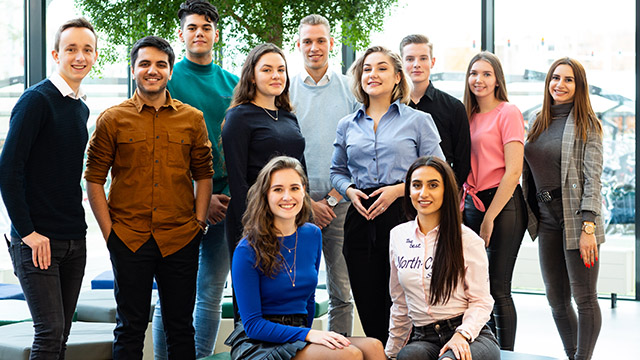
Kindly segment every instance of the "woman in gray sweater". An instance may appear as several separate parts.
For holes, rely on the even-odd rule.
[[[584,69],[580,63],[570,58],[561,58],[552,64],[545,81],[545,93],[542,109],[531,126],[525,147],[525,160],[523,174],[523,186],[526,200],[529,207],[529,231],[532,239],[539,238],[539,250],[540,264],[548,301],[567,356],[573,360],[590,360],[601,326],[601,312],[597,301],[598,255],[599,245],[604,242],[603,222],[601,215],[601,178],[603,157],[602,138],[602,127],[590,104],[587,80]],[[578,309],[578,316],[571,303],[572,294]]]

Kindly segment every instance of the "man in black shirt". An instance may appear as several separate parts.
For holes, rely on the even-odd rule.
[[[434,87],[429,78],[431,69],[437,60],[432,56],[433,46],[425,35],[408,35],[400,42],[400,51],[406,71],[413,83],[410,106],[414,108],[428,113],[433,117],[441,138],[440,146],[444,153],[447,161],[453,168],[459,187],[466,181],[470,168],[470,135],[468,119],[464,105],[456,98]]]

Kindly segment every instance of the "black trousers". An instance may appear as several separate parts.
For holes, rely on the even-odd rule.
[[[351,204],[345,217],[343,250],[348,270],[352,291],[364,332],[367,336],[376,338],[385,344],[388,338],[389,319],[392,302],[389,293],[389,278],[390,274],[389,255],[389,233],[392,228],[407,220],[402,209],[403,198],[399,197],[383,214],[370,221],[365,219]],[[363,207],[368,208],[378,197],[374,197],[367,200],[362,200]],[[376,189],[367,189],[362,191],[369,194]]]
[[[194,310],[199,249],[202,232],[198,233],[190,243],[175,253],[163,258],[153,236],[134,254],[112,230],[107,243],[114,273],[114,288],[117,305],[116,317],[117,323],[114,332],[113,359],[142,359],[144,337],[150,318],[151,295],[154,276],[157,283],[160,300],[162,304],[161,309],[169,359],[191,360],[195,358],[195,345],[192,315]]]
[[[517,324],[517,315],[511,292],[512,277],[517,255],[527,226],[527,214],[521,187],[518,184],[512,196],[494,221],[494,226],[487,253],[489,264],[490,290],[495,302],[492,319],[488,322],[497,337],[501,349],[513,351]],[[465,206],[463,219],[465,224],[478,233],[485,214],[476,209],[469,194],[465,200]],[[495,188],[480,192],[477,194],[487,210],[496,192]]]

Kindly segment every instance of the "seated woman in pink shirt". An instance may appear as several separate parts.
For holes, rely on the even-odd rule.
[[[501,349],[513,351],[516,331],[517,317],[511,293],[511,282],[516,259],[527,224],[527,211],[519,181],[523,166],[524,140],[524,123],[522,115],[516,106],[508,102],[505,79],[499,59],[493,53],[481,52],[472,58],[467,71],[464,96],[464,103],[470,123],[471,145],[471,170],[463,187],[465,193],[463,222],[478,234],[485,242],[489,264],[490,290],[495,303],[493,315],[489,324],[496,335]]]
[[[489,318],[494,303],[489,291],[488,272],[488,262],[482,239],[470,229],[462,225],[457,193],[458,189],[453,171],[443,160],[432,156],[418,158],[410,167],[406,176],[404,196],[404,209],[408,217],[414,220],[396,226],[390,233],[390,261],[391,265],[390,292],[393,303],[391,310],[389,336],[384,350],[389,358],[418,360],[455,359],[469,360],[500,359],[500,353],[496,339],[486,323]]]

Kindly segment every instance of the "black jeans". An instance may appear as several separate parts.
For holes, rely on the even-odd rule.
[[[494,227],[487,252],[489,263],[490,291],[495,302],[492,319],[489,321],[489,325],[497,336],[501,349],[513,351],[514,347],[517,324],[517,316],[515,306],[511,294],[511,286],[514,267],[527,224],[527,214],[521,187],[518,185],[511,197],[494,221]],[[465,224],[478,234],[485,214],[476,209],[469,194],[465,200],[465,206],[463,219]],[[495,188],[480,192],[477,194],[487,210],[496,192]]]
[[[560,197],[547,204],[539,203],[540,219],[538,236],[539,240],[539,254],[541,271],[545,285],[547,299],[551,308],[553,317],[567,356],[573,360],[587,360],[591,358],[601,327],[601,313],[597,298],[597,281],[599,269],[599,260],[590,268],[586,268],[580,257],[580,250],[569,250],[565,248],[562,203]],[[572,294],[578,309],[578,317],[571,302]]]
[[[451,338],[455,333],[457,327],[461,325],[462,321],[462,315],[455,318],[441,321],[420,327],[414,327],[413,332],[408,344],[401,349],[397,356],[397,360],[434,360],[446,358],[456,359],[452,350],[448,350],[442,356],[438,356],[441,349]],[[474,360],[491,360],[500,359],[500,351],[498,347],[497,341],[489,328],[486,324],[481,330],[479,334],[470,345],[470,352]]]
[[[401,196],[387,208],[385,212],[371,221],[367,220],[350,204],[345,219],[343,252],[347,266],[353,295],[364,331],[366,336],[376,338],[385,344],[388,338],[389,319],[392,302],[389,293],[389,278],[390,274],[389,255],[389,234],[391,229],[397,225],[407,220],[402,209],[403,198]],[[362,200],[363,207],[368,208],[378,197]],[[362,190],[367,194],[371,194],[375,189]]]
[[[196,282],[198,265],[199,246],[202,235],[201,231],[184,247],[175,253],[163,258],[153,236],[134,253],[112,231],[107,242],[114,274],[114,291],[117,304],[116,317],[117,323],[114,332],[113,359],[142,359],[144,336],[149,323],[152,286],[154,277],[157,283],[166,338],[168,358],[184,360],[195,359],[195,349],[194,330],[192,317],[195,301]]]
[[[46,270],[42,270],[34,266],[31,248],[20,239],[11,237],[10,251],[15,273],[19,280],[29,307],[34,324],[35,333],[31,351],[30,359],[65,359],[66,345],[84,274],[86,261],[86,239],[70,240],[60,240],[50,239],[51,259],[51,266]]]

